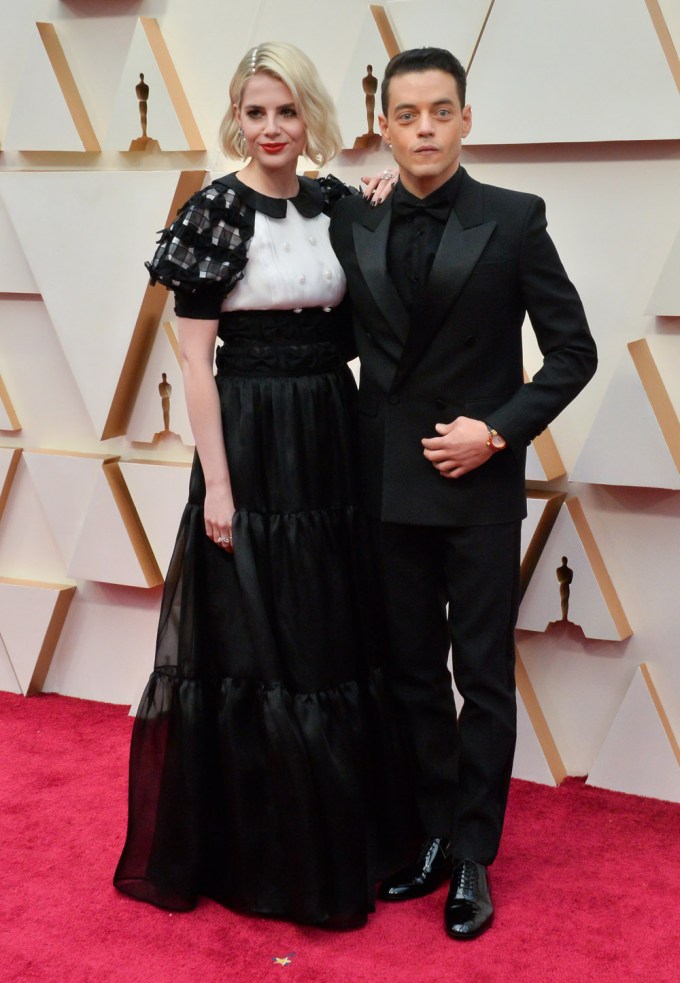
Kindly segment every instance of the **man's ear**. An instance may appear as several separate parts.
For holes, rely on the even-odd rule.
[[[391,144],[391,141],[389,135],[389,128],[387,120],[384,116],[379,114],[378,117],[378,121],[381,133],[383,139],[386,143]]]
[[[463,139],[468,136],[472,127],[472,112],[471,107],[468,103],[462,110],[462,119],[463,123],[462,130]]]

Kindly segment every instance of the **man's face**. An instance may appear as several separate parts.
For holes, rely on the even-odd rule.
[[[379,116],[382,137],[392,146],[393,155],[400,169],[400,178],[407,190],[419,197],[426,196],[446,182],[458,169],[461,151],[461,140],[469,134],[472,120],[470,105],[461,108],[456,81],[451,74],[435,69],[395,76],[390,80],[387,118]]]

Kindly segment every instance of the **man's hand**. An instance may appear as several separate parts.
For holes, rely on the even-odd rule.
[[[440,436],[423,439],[424,455],[445,478],[458,478],[478,467],[490,458],[494,452],[486,445],[489,434],[486,424],[481,421],[461,416],[447,424],[437,423],[435,429]]]

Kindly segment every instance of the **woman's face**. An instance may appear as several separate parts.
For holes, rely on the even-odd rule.
[[[235,114],[244,135],[247,154],[259,165],[268,169],[296,169],[299,155],[304,153],[306,145],[306,128],[299,114],[291,92],[283,82],[267,74],[259,73],[251,77],[245,85],[240,108],[234,107]]]

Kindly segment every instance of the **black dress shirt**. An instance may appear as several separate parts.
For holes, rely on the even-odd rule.
[[[400,182],[393,195],[391,223],[387,251],[387,261],[388,271],[407,310],[411,315],[416,310],[427,281],[443,232],[462,178],[462,171],[460,166],[454,175],[442,186],[425,198],[418,198],[408,192]]]

